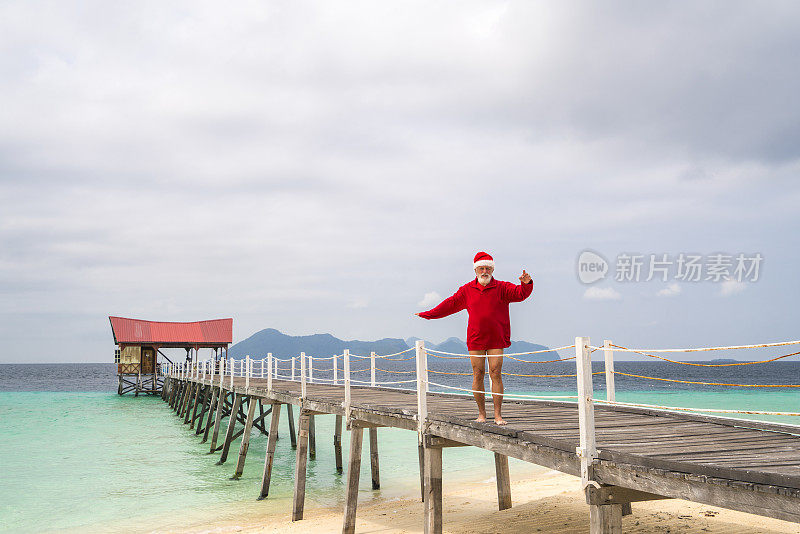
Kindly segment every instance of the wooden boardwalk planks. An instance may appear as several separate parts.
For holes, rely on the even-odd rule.
[[[596,406],[594,418],[599,459],[594,467],[597,481],[630,489],[633,500],[674,497],[800,522],[800,429],[791,426],[618,407]],[[578,458],[575,452],[579,431],[576,404],[556,401],[511,401],[504,403],[505,426],[474,422],[475,406],[472,398],[432,393],[428,397],[428,423],[426,436],[494,451],[498,478],[498,502],[501,509],[510,505],[510,495],[506,488],[508,455],[572,474],[578,474]],[[338,427],[348,414],[343,410],[344,387],[308,382],[306,398],[300,399],[300,383],[274,379],[271,393],[266,392],[266,379],[251,378],[247,389],[243,378],[235,378],[226,388],[233,399],[226,443],[237,420],[245,423],[253,417],[238,413],[242,398],[301,406],[301,411],[292,519],[303,518],[306,464],[311,452],[314,414],[335,414]],[[351,390],[352,421],[359,428],[370,428],[370,449],[374,451],[373,488],[378,486],[376,425],[416,430],[416,392],[354,386]],[[440,532],[441,446],[428,443],[421,448],[429,501],[426,505],[426,531]],[[184,419],[202,396],[200,421],[208,396],[197,384],[175,381],[178,412]],[[357,490],[350,486],[344,530],[350,532],[354,524]],[[216,406],[210,394],[208,429],[213,412],[217,430],[225,396],[221,390]],[[267,459],[262,485],[261,497],[267,493],[271,458]],[[334,435],[334,453],[341,457],[341,430]],[[596,507],[615,515],[619,510],[609,505]]]

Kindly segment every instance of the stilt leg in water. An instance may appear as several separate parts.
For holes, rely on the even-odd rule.
[[[212,436],[210,449],[210,453],[214,452],[216,448],[220,429],[227,392],[223,389],[220,388],[219,396],[217,402],[215,421]]]
[[[250,434],[252,429],[257,401],[254,397],[250,397],[248,401],[248,412],[242,437],[235,472],[232,478],[239,478],[242,474],[249,446]]]
[[[373,427],[369,428],[370,459],[372,483],[372,489],[376,490],[380,489],[379,459],[378,450],[378,429]]]
[[[301,409],[299,417],[299,438],[296,456],[292,517],[292,521],[302,520],[303,515],[306,481],[306,470],[308,455],[309,422],[310,416]]]
[[[341,444],[342,426],[342,415],[336,415],[335,418],[334,441],[333,439],[336,470],[340,475],[343,471],[342,460],[342,448]]]
[[[216,404],[219,398],[219,387],[212,387],[212,395],[211,400],[209,404],[208,411],[208,415],[203,436],[201,443],[205,443],[208,438],[210,430],[215,420]]]
[[[361,464],[361,458],[363,434],[363,428],[359,427],[354,427],[351,431],[350,449],[348,463],[347,483],[345,509],[343,523],[343,534],[354,534],[355,528],[359,483]]]
[[[234,402],[229,419],[227,430],[220,459],[218,465],[224,464],[227,459],[231,441],[232,441],[235,428],[235,424],[237,419],[237,415],[241,407],[242,395],[234,393]]]
[[[295,424],[293,414],[293,404],[287,404],[287,413],[289,428],[291,445],[292,449],[297,447],[297,441],[296,437]]]
[[[262,478],[261,489],[259,499],[263,499],[268,496],[271,479],[271,475],[273,464],[277,438],[277,432],[281,408],[281,404],[274,404],[272,408],[270,427],[268,435],[268,441],[264,467]]]
[[[315,418],[312,414],[309,421],[309,458],[314,460],[316,456],[316,451],[315,428]]]

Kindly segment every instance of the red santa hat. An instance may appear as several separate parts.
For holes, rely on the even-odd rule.
[[[494,262],[492,256],[485,252],[480,251],[476,254],[474,258],[474,267],[472,268],[477,268],[482,266],[486,266],[494,268]]]

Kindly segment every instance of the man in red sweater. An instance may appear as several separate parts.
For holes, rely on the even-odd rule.
[[[492,276],[494,269],[493,258],[485,252],[478,252],[474,259],[475,279],[459,288],[457,292],[432,309],[415,315],[427,319],[442,318],[466,309],[469,315],[467,334],[467,344],[473,371],[473,380],[472,389],[482,393],[473,393],[479,411],[478,422],[486,422],[484,385],[485,369],[485,362],[488,356],[492,393],[504,393],[502,378],[503,350],[511,345],[510,332],[509,303],[524,301],[533,291],[532,277],[523,269],[522,274],[519,278],[521,285],[516,285],[509,282],[495,280]],[[501,415],[502,395],[493,395],[494,413],[494,422],[499,425],[506,424]]]

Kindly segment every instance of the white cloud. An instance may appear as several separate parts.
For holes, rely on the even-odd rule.
[[[606,288],[594,287],[589,287],[584,293],[583,298],[590,300],[619,300],[622,298],[621,294],[611,287]]]
[[[671,297],[679,295],[682,291],[681,286],[677,283],[673,283],[664,288],[660,290],[656,293],[656,296],[663,297]]]
[[[436,291],[426,293],[421,301],[416,304],[422,307],[432,307],[438,304],[442,301],[442,298]]]
[[[746,286],[744,282],[733,280],[728,280],[721,283],[721,286],[719,296],[731,296],[740,293],[745,290]]]
[[[347,306],[348,308],[355,309],[362,309],[368,307],[369,301],[367,298],[361,297],[357,297],[352,300]]]

